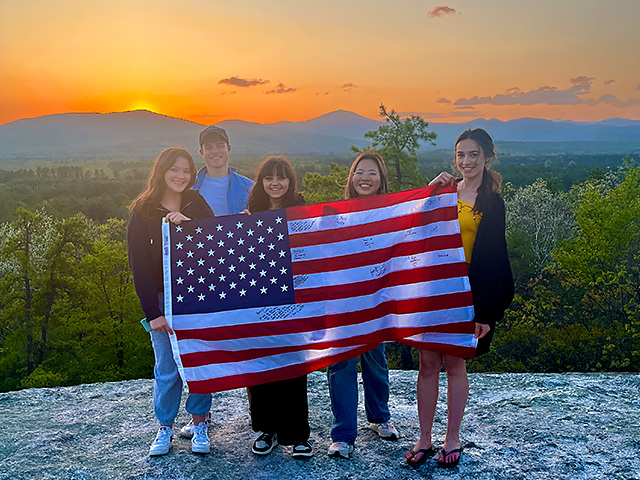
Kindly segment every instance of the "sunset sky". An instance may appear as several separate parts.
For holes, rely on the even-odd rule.
[[[144,109],[205,124],[234,119],[263,123],[306,120],[340,108],[374,119],[380,102],[404,114],[417,113],[429,121],[459,122],[481,117],[505,120],[522,117],[592,121],[615,117],[640,119],[640,0],[447,0],[443,3],[412,0],[324,0],[318,3],[302,0],[99,0],[1,0],[0,9],[0,125],[19,119],[66,112],[109,112]]]

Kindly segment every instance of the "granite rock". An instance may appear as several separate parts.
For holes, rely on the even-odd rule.
[[[298,461],[291,459],[291,447],[277,446],[269,456],[257,457],[249,451],[256,434],[251,430],[245,390],[241,389],[214,394],[211,434],[212,452],[206,455],[191,454],[189,441],[176,437],[170,454],[152,459],[146,453],[158,427],[152,409],[152,380],[141,380],[0,393],[0,480],[93,480],[280,479],[485,479],[489,480],[534,479],[640,479],[640,374],[470,374],[470,395],[461,434],[465,448],[459,466],[452,469],[438,469],[434,458],[417,469],[407,465],[403,453],[413,446],[418,434],[415,386],[417,372],[391,371],[391,416],[402,437],[396,442],[383,441],[368,429],[362,403],[359,410],[359,434],[351,460],[327,458],[331,417],[326,376],[318,371],[309,376],[309,404],[314,458]],[[440,397],[434,427],[434,444],[441,446],[446,428],[445,374],[441,375]],[[178,427],[189,420],[183,408],[177,420]]]

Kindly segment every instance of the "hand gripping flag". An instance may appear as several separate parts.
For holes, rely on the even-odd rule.
[[[457,217],[457,197],[454,187],[440,190],[428,187],[413,190],[315,205],[293,207],[282,210],[188,221],[179,226],[163,224],[165,316],[176,334],[172,339],[174,357],[191,393],[207,393],[296,377],[365,352],[383,341],[397,341],[425,349],[469,358],[475,354],[473,307]]]

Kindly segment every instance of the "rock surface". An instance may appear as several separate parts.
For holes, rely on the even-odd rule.
[[[391,371],[391,407],[393,421],[402,436],[397,442],[384,442],[368,429],[362,404],[359,413],[359,436],[351,460],[327,458],[331,415],[325,374],[317,372],[309,376],[309,402],[314,458],[297,462],[290,457],[290,447],[276,447],[268,457],[256,457],[249,450],[256,435],[250,429],[245,390],[237,390],[215,394],[210,435],[213,449],[209,455],[195,455],[190,452],[190,442],[176,437],[172,451],[164,457],[151,458],[146,454],[157,429],[152,407],[152,381],[146,380],[45,389],[35,389],[0,394],[0,479],[22,480],[183,479],[323,479],[485,479],[489,480],[524,479],[640,479],[640,374],[530,374],[470,375],[471,391],[462,430],[465,447],[460,465],[452,469],[439,469],[433,459],[416,469],[407,465],[402,454],[414,445],[418,435],[415,384],[417,372]],[[445,379],[442,374],[440,396],[434,427],[434,444],[441,446],[446,428]],[[180,426],[189,420],[183,409],[176,423]]]

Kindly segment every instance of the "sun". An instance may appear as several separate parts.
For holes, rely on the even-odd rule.
[[[127,109],[129,111],[141,110],[145,110],[156,113],[156,106],[150,102],[143,100],[138,100],[129,105]]]

